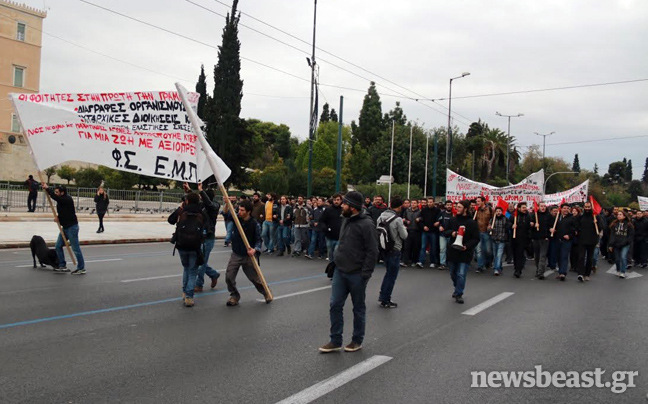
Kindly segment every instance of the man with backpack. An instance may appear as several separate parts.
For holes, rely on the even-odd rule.
[[[379,298],[380,307],[385,308],[397,308],[397,303],[391,301],[391,297],[399,271],[400,266],[401,252],[404,240],[406,240],[408,233],[401,218],[401,214],[403,201],[399,196],[393,196],[390,202],[390,207],[381,214],[377,220],[377,229],[379,241],[379,248],[383,254],[386,270],[381,287]]]
[[[203,264],[202,246],[204,237],[203,232],[205,228],[205,219],[200,204],[200,198],[198,194],[191,192],[186,194],[180,207],[168,217],[168,222],[177,227],[174,236],[175,248],[179,253],[181,263],[183,267],[183,280],[182,284],[183,294],[183,300],[185,307],[194,307],[194,292],[198,271],[198,266]]]

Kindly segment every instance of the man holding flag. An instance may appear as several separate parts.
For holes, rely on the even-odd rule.
[[[579,238],[578,255],[578,279],[580,282],[589,281],[593,265],[593,256],[595,248],[599,241],[600,234],[602,230],[602,223],[597,212],[593,211],[592,196],[590,201],[584,203],[584,213],[578,217],[576,226]]]
[[[549,233],[552,223],[552,218],[549,212],[548,212],[546,204],[542,201],[539,205],[535,199],[534,202],[534,213],[530,223],[531,229],[531,235],[533,246],[536,269],[536,278],[543,280],[545,279],[544,274],[547,268],[547,257],[550,232]]]
[[[520,278],[526,262],[526,251],[529,241],[530,231],[531,229],[526,202],[519,202],[514,213],[512,224],[513,234],[512,245],[514,260],[514,275],[516,278]]]

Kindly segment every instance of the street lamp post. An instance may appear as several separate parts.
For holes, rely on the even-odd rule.
[[[463,72],[461,76],[453,77],[455,78],[450,78],[449,83],[449,94],[448,117],[448,134],[446,154],[446,166],[449,167],[452,162],[452,157],[451,153],[452,147],[452,139],[451,116],[451,108],[452,86],[452,81],[470,75],[470,72]],[[436,183],[436,178],[434,178],[434,183]]]
[[[571,171],[568,171],[564,172],[557,172],[553,173],[548,177],[546,179],[544,183],[543,190],[543,195],[547,194],[546,193],[546,186],[548,182],[549,179],[555,175],[562,174],[575,174],[575,172]]]
[[[316,89],[315,80],[315,71],[316,67],[315,54],[316,26],[317,4],[317,0],[314,0],[314,11],[313,34],[312,55],[310,60],[308,60],[311,70],[311,86],[310,103],[309,126],[309,137],[308,162],[307,185],[307,196],[310,197],[312,193],[312,173],[313,151],[314,134],[316,129],[315,126],[315,120],[313,119],[314,111],[314,94]]]
[[[509,178],[510,168],[510,139],[511,141],[510,132],[510,124],[511,118],[521,117],[525,115],[521,113],[519,113],[516,115],[505,115],[500,113],[496,111],[496,115],[509,118],[508,119],[507,144],[507,148],[506,169],[506,181],[510,184]]]
[[[537,132],[535,132],[533,133],[537,135],[543,137],[543,152],[542,156],[543,164],[543,170],[545,167],[545,153],[546,137],[554,134],[556,133],[552,131],[551,133],[547,134],[541,134]]]

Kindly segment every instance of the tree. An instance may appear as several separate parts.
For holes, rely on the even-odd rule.
[[[574,160],[572,166],[572,171],[576,173],[580,173],[581,169],[580,167],[579,158],[578,154],[575,154]]]
[[[625,180],[629,182],[632,181],[633,174],[632,161],[633,160],[628,160],[626,165],[625,176]]]
[[[330,116],[329,109],[329,104],[327,103],[325,103],[322,109],[322,113],[320,119],[320,123],[327,122],[329,122],[331,118]]]
[[[594,168],[593,174],[594,173],[596,175],[598,175],[599,168],[597,163],[595,163]]]
[[[642,181],[644,184],[648,184],[648,158],[646,158],[644,170],[643,174]]]
[[[325,167],[318,171],[317,171],[313,177],[313,194],[328,197],[335,193],[335,183],[336,171],[328,167]]]
[[[384,128],[381,103],[380,98],[375,86],[375,82],[371,82],[367,93],[364,98],[363,105],[359,115],[357,130],[353,129],[353,136],[357,139],[357,143],[367,151],[377,141]]]
[[[278,194],[286,194],[289,188],[288,177],[288,173],[286,168],[281,162],[278,164],[267,167],[260,175],[259,180],[259,188],[264,192],[275,192]]]
[[[338,121],[338,116],[334,108],[331,111],[330,116],[330,120],[337,123]]]
[[[613,184],[620,183],[618,182],[624,183],[626,173],[627,165],[627,161],[618,161],[610,164],[609,166],[608,173],[603,177],[607,182]]]
[[[201,69],[197,84],[196,85],[196,91],[200,96],[198,103],[197,110],[197,114],[202,120],[206,119],[206,108],[208,96],[207,95],[207,89],[206,78],[204,70],[204,65],[201,64]]]
[[[51,166],[53,167],[46,168],[44,171],[44,172],[47,177],[47,183],[50,183],[51,175],[52,177],[55,173],[56,175],[57,167],[58,166]],[[648,158],[647,160],[647,165],[648,163]]]
[[[56,172],[59,177],[65,180],[67,180],[67,184],[69,185],[71,180],[75,178],[76,173],[76,169],[68,165],[62,165]]]
[[[219,48],[218,55],[218,62],[214,69],[214,92],[208,105],[207,122],[208,141],[215,151],[232,170],[231,181],[235,184],[245,183],[246,179],[245,167],[249,165],[253,157],[251,153],[253,134],[248,130],[246,122],[240,119],[243,82],[240,77],[240,42],[238,38],[238,24],[241,16],[237,11],[238,0],[234,0],[231,12],[227,14],[222,36],[222,44]]]
[[[642,196],[644,192],[644,188],[641,181],[637,180],[632,180],[629,184],[627,189],[627,193],[630,194],[632,200],[637,200],[637,196]]]

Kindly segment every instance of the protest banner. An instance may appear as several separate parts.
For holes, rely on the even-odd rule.
[[[641,211],[648,211],[648,197],[646,197],[638,196],[638,200],[639,206]]]
[[[549,206],[554,205],[559,205],[564,198],[565,203],[583,203],[587,201],[588,195],[589,184],[589,180],[586,181],[575,187],[568,190],[552,194],[548,194],[544,196],[543,201],[545,203]]]
[[[87,162],[142,175],[195,183],[205,180],[213,173],[206,157],[208,152],[219,167],[220,182],[224,182],[232,172],[210,148],[203,153],[199,152],[200,147],[185,108],[177,92],[149,91],[141,92],[78,94],[10,94],[11,100],[22,124],[25,136],[32,151],[36,165],[40,170],[72,160]],[[198,93],[188,93],[188,101],[193,109],[197,106],[199,97]]]
[[[455,202],[465,199],[473,199],[479,196],[483,196],[494,202],[501,199],[509,203],[516,204],[520,202],[527,202],[529,205],[533,200],[542,198],[544,178],[544,171],[541,170],[530,175],[517,184],[504,187],[496,187],[486,184],[470,180],[448,169],[447,168],[446,195],[446,199]]]

